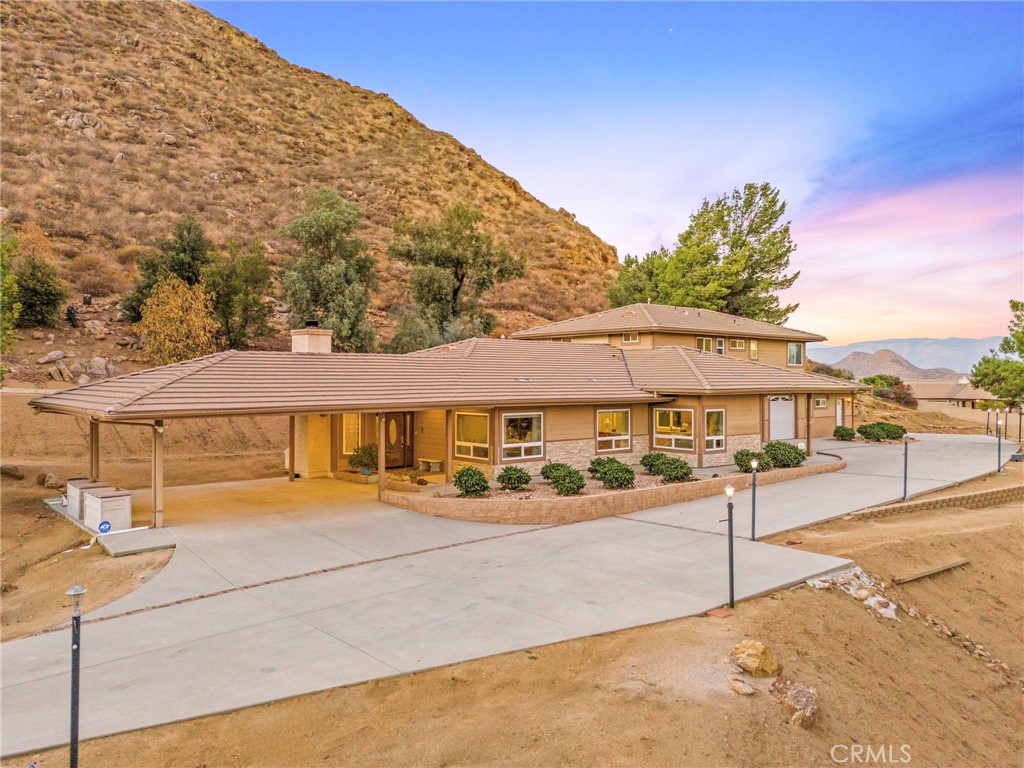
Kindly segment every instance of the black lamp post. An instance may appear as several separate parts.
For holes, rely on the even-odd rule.
[[[758,460],[755,458],[750,461],[752,480],[751,488],[752,492],[751,515],[751,541],[756,541],[755,525],[756,519],[756,497]]]
[[[734,489],[732,485],[727,485],[724,490],[728,500],[727,505],[728,537],[728,556],[729,578],[729,607],[734,608],[735,601],[734,592],[734,564],[733,541],[733,500]]]
[[[990,426],[991,412],[991,408],[986,408],[986,435],[990,434]]]
[[[78,768],[79,726],[79,691],[81,636],[81,615],[80,611],[83,597],[87,590],[81,586],[76,584],[65,593],[71,598],[72,612],[71,700],[69,762],[70,768]]]
[[[1002,475],[1001,446],[1002,438],[1001,434],[1002,420],[997,417],[996,424],[997,452],[997,473]]]
[[[905,502],[909,501],[908,478],[908,454],[909,436],[905,433],[903,436],[903,443],[904,447],[903,456],[903,501]]]

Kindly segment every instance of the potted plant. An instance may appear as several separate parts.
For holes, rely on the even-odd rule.
[[[354,469],[359,470],[362,475],[367,476],[371,475],[373,470],[377,466],[378,458],[378,447],[377,443],[370,443],[357,447],[348,458],[349,465]]]

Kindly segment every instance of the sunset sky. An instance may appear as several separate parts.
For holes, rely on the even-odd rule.
[[[803,274],[786,298],[801,303],[789,324],[824,333],[833,344],[888,337],[990,336],[1006,332],[1008,299],[1024,295],[1024,5],[1017,3],[754,3],[490,3],[200,3],[202,7],[255,36],[292,62],[389,95],[432,128],[450,133],[553,207],[564,207],[625,256],[671,244],[701,201],[749,181],[769,181],[783,191],[798,248],[792,263]]]

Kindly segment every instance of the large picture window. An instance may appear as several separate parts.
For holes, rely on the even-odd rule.
[[[472,413],[455,413],[455,444],[454,451],[455,455],[463,458],[487,460],[489,456],[489,418],[488,414]]]
[[[803,344],[790,342],[787,346],[787,364],[791,366],[803,366],[804,358]]]
[[[342,455],[351,455],[360,444],[361,432],[361,414],[346,413],[342,415]]]
[[[623,410],[598,410],[597,415],[597,451],[628,450],[631,444],[630,431],[630,412],[627,408]]]
[[[502,460],[542,457],[543,453],[543,416],[539,413],[517,413],[515,414],[504,414],[502,418]]]
[[[705,411],[705,450],[724,450],[725,446],[725,413],[724,409],[714,409]]]
[[[693,411],[688,409],[655,409],[655,427],[654,446],[664,448],[693,451],[694,447],[693,426]]]

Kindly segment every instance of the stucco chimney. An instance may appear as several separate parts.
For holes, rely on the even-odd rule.
[[[307,321],[305,328],[291,330],[291,351],[300,353],[327,354],[331,352],[331,344],[333,332],[329,329],[319,328],[317,321]]]

